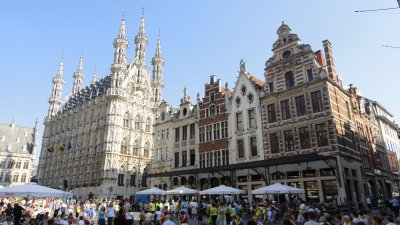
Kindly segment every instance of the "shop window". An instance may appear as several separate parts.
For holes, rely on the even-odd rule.
[[[322,168],[324,169],[320,169],[320,176],[334,176],[335,174],[335,170],[332,168]]]
[[[248,178],[247,176],[238,176],[238,182],[247,182]]]
[[[301,178],[300,177],[301,174],[300,171],[289,171],[286,173],[287,179]]]
[[[316,170],[314,169],[309,169],[307,170],[303,170],[303,177],[316,177],[317,175]]]
[[[255,175],[251,175],[251,181],[261,181],[262,180],[261,175],[257,175],[259,174]]]
[[[319,192],[318,185],[317,181],[306,181],[308,182],[304,182],[304,186],[306,197],[306,201],[309,202],[320,202],[319,197]]]
[[[338,196],[338,188],[336,180],[323,180],[322,183],[322,185],[324,197],[325,202],[331,202],[335,201],[337,196]]]

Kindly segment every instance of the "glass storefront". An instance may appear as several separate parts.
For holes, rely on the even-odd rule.
[[[308,182],[304,182],[304,186],[306,197],[306,201],[309,202],[320,202],[319,196],[319,192],[318,185],[317,181],[306,181]]]
[[[324,198],[326,202],[330,202],[335,201],[338,195],[338,189],[336,180],[324,180],[322,181],[322,185],[324,196]]]

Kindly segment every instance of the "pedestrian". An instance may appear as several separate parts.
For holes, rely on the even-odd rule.
[[[14,225],[20,225],[20,220],[21,220],[24,209],[17,203],[15,203],[14,206],[13,210],[14,220]]]
[[[390,202],[392,205],[392,211],[394,212],[394,216],[396,219],[399,215],[399,203],[400,203],[398,198],[397,197],[393,197],[390,201]]]
[[[115,216],[115,210],[112,202],[111,202],[108,207],[107,210],[107,225],[113,225],[112,223]]]
[[[180,214],[181,214],[180,218],[179,219],[179,225],[188,225],[188,216],[187,214],[183,209]]]
[[[378,216],[373,216],[372,219],[372,225],[382,225],[383,220],[382,217]]]
[[[98,225],[105,225],[105,207],[101,207],[100,211],[99,212]]]
[[[218,225],[226,225],[226,218],[225,213],[226,211],[226,207],[224,202],[221,202],[218,208],[218,214],[217,221]]]

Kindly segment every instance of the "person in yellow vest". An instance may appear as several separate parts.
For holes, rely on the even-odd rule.
[[[156,203],[155,205],[154,201],[150,201],[152,202],[149,204],[149,210],[152,214],[153,213],[156,211]]]
[[[218,210],[215,203],[212,203],[211,206],[209,214],[210,212],[210,218],[212,222],[212,225],[216,225],[216,221],[218,216]]]

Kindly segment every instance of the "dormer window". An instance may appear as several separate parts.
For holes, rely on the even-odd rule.
[[[294,80],[294,76],[292,71],[290,71],[285,74],[285,78],[286,88],[290,88],[294,86],[295,82]]]
[[[210,105],[209,113],[210,111],[210,116],[214,116],[215,114],[215,107],[213,104],[211,107]]]
[[[215,97],[214,92],[211,92],[210,95],[210,100],[212,103],[215,99]]]
[[[161,119],[164,120],[165,118],[165,112],[162,112],[161,115]]]
[[[241,91],[242,95],[245,95],[247,91],[246,85],[245,87],[244,85],[241,87]]]
[[[187,112],[187,109],[185,107],[183,110],[183,116],[186,116]]]

